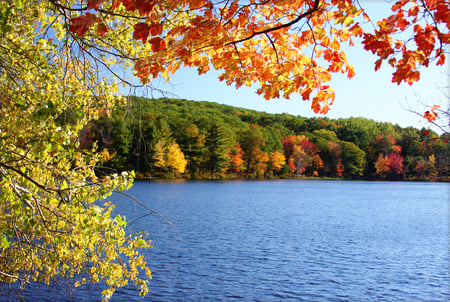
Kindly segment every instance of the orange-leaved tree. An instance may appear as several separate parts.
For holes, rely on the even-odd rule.
[[[445,47],[449,44],[450,4],[445,0],[426,0],[416,1],[400,0],[392,4],[392,11],[368,31],[364,30],[360,22],[372,22],[360,3],[354,0],[246,1],[211,1],[189,0],[185,1],[89,0],[77,6],[63,7],[62,0],[54,3],[65,11],[76,8],[77,12],[70,20],[70,30],[78,36],[93,35],[105,39],[113,37],[117,30],[109,19],[134,18],[132,39],[140,40],[147,51],[142,56],[133,58],[135,74],[146,84],[158,76],[168,77],[182,66],[196,67],[201,75],[212,67],[222,72],[218,79],[237,86],[259,84],[257,92],[267,99],[283,96],[288,99],[292,93],[301,94],[304,100],[311,100],[314,112],[326,113],[334,100],[334,90],[327,84],[333,73],[344,73],[351,79],[354,75],[354,70],[341,47],[342,42],[354,45],[354,37],[361,37],[364,48],[376,55],[375,70],[379,69],[384,60],[394,68],[392,81],[399,84],[403,82],[411,84],[420,79],[419,67],[428,67],[434,60],[436,65],[444,65],[446,57]]]

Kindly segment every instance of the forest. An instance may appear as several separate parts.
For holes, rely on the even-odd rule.
[[[116,171],[134,170],[138,178],[230,179],[239,178],[326,178],[351,179],[448,181],[448,134],[439,135],[431,129],[402,128],[398,125],[357,117],[333,120],[326,117],[308,118],[286,114],[272,114],[204,101],[200,102],[178,99],[150,99],[139,97],[129,97],[124,105],[117,105],[110,115],[102,114],[98,120],[92,121],[80,132],[81,148],[103,152],[104,167]]]

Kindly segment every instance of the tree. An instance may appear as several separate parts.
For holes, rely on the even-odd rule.
[[[153,159],[153,165],[158,168],[161,169],[166,167],[167,147],[167,146],[166,142],[162,141],[158,141],[155,145],[153,151],[153,156],[152,161]]]
[[[238,173],[240,173],[242,168],[243,160],[244,153],[240,146],[240,144],[236,142],[234,146],[229,152],[228,156],[229,156],[231,160],[230,165],[230,171]]]
[[[184,173],[186,168],[187,162],[182,151],[177,143],[173,142],[168,146],[166,164],[170,169],[177,173]]]
[[[343,175],[344,169],[343,164],[339,161],[336,168],[336,177],[342,177]]]
[[[243,152],[243,160],[245,160],[247,176],[256,171],[253,169],[257,166],[255,165],[260,159],[265,157],[261,155],[262,150],[265,146],[265,141],[261,128],[254,125],[248,129],[242,132],[240,140],[240,146]]]
[[[394,152],[389,155],[384,156],[380,154],[378,159],[374,165],[376,169],[376,173],[384,177],[390,177],[395,179],[399,178],[405,174],[405,168],[403,163],[404,159],[400,154]]]
[[[314,176],[318,175],[318,170],[323,167],[323,162],[318,154],[319,150],[317,146],[313,143],[304,135],[292,135],[285,138],[282,142],[284,149],[285,156],[288,160],[289,168],[291,172],[295,171],[297,175],[306,173]]]
[[[253,170],[256,177],[260,178],[264,177],[267,168],[267,164],[269,161],[269,157],[267,153],[261,150],[257,149],[256,149],[254,153],[254,157],[252,159],[250,163],[250,169],[252,172]]]
[[[280,172],[283,168],[283,167],[286,163],[286,159],[284,154],[278,151],[274,151],[274,152],[270,154],[270,164],[271,170],[273,170],[275,172]]]
[[[405,175],[404,158],[398,153],[400,152],[394,152],[389,155],[390,168],[391,174],[392,174],[394,178],[399,178]]]
[[[133,29],[133,38],[142,42],[148,50],[146,55],[137,59],[134,68],[136,74],[145,84],[160,75],[168,77],[182,66],[197,67],[199,74],[205,73],[212,67],[223,71],[218,78],[237,87],[259,83],[258,93],[268,99],[283,96],[288,99],[292,93],[299,93],[305,100],[312,99],[312,109],[316,112],[326,113],[334,100],[334,91],[325,83],[330,81],[332,73],[345,73],[351,79],[355,72],[341,49],[341,43],[347,42],[351,46],[355,45],[353,38],[361,37],[364,48],[379,57],[375,63],[375,70],[379,69],[383,61],[387,61],[394,69],[392,81],[399,84],[405,82],[411,85],[420,78],[419,67],[427,67],[433,61],[442,66],[446,60],[445,46],[449,44],[450,4],[444,0],[434,0],[414,1],[400,0],[392,5],[392,15],[379,21],[373,32],[364,31],[358,20],[372,21],[356,1],[346,0],[318,1],[250,1],[244,4],[237,1],[231,1],[226,3],[210,1],[155,1],[119,0],[112,2],[105,0],[87,0],[87,6],[79,8],[81,14],[70,19],[70,30],[80,36],[95,32],[104,39],[117,30],[104,21],[113,17],[123,19],[124,14],[145,17],[134,19]],[[397,37],[399,32],[407,32],[411,26],[414,31],[404,41]],[[58,2],[59,9],[68,9]]]
[[[340,144],[336,142],[334,142],[330,140],[328,143],[328,148],[330,155],[330,166],[332,171],[335,171],[335,175],[338,177],[341,177],[343,172],[342,157],[342,150]]]
[[[229,163],[229,158],[227,154],[232,145],[230,131],[221,124],[217,122],[212,125],[207,138],[207,146],[209,149],[208,156],[209,154],[208,164],[210,171],[214,174],[217,172],[222,172],[226,167]]]
[[[184,135],[177,140],[185,155],[188,162],[188,169],[190,173],[198,173],[200,168],[204,165],[206,149],[205,143],[206,139],[205,134],[202,133],[195,123],[191,123],[186,127],[180,127],[180,129],[184,129]]]
[[[366,164],[365,157],[365,152],[359,148],[354,144],[350,142],[341,141],[340,144],[342,152],[342,162],[344,166],[343,177],[358,177],[363,175],[363,171]]]
[[[151,246],[143,237],[125,234],[126,223],[120,216],[111,217],[111,205],[100,205],[94,202],[107,197],[115,188],[126,189],[130,184],[134,174],[100,174],[98,165],[104,157],[95,150],[80,150],[78,132],[90,121],[110,112],[114,102],[124,102],[117,89],[117,81],[133,86],[132,81],[117,70],[131,69],[144,85],[152,85],[152,79],[161,76],[166,79],[183,66],[196,67],[201,75],[212,67],[222,71],[218,79],[237,86],[259,84],[257,92],[266,98],[289,97],[294,93],[311,102],[314,112],[326,113],[334,101],[334,92],[327,84],[334,73],[344,73],[350,78],[354,76],[354,70],[341,47],[342,42],[354,45],[354,37],[362,37],[364,48],[379,57],[375,64],[377,70],[384,60],[394,68],[393,82],[411,84],[419,79],[419,67],[428,66],[433,61],[442,66],[446,58],[445,48],[449,43],[450,4],[446,0],[398,1],[392,5],[392,15],[380,21],[372,32],[365,32],[359,22],[369,18],[357,1],[344,0],[318,1],[240,1],[108,0],[13,0],[0,2],[0,198],[0,226],[1,238],[0,277],[2,282],[37,280],[48,282],[57,275],[87,274],[89,283],[105,279],[109,288],[103,292],[105,300],[118,288],[133,280],[144,295],[147,291],[146,280],[151,275],[138,249]],[[364,152],[351,143],[341,143],[345,174],[359,175]],[[301,120],[293,120],[291,131],[297,131],[305,126]],[[411,33],[411,37],[400,42],[398,32]],[[428,120],[436,116],[437,109],[428,113]],[[141,146],[143,137],[139,133],[137,146]],[[137,268],[142,268],[148,275],[144,278]],[[181,172],[181,165],[171,167]]]
[[[112,103],[125,101],[118,94],[114,83],[99,78],[95,64],[79,52],[76,43],[67,31],[68,21],[51,1],[1,1],[0,6],[0,210],[0,282],[10,283],[18,281],[24,286],[31,281],[49,282],[57,276],[68,277],[83,275],[87,277],[73,286],[88,282],[104,282],[108,287],[102,292],[105,298],[110,297],[114,290],[132,281],[144,295],[148,290],[146,283],[151,276],[139,249],[150,247],[150,242],[142,235],[130,235],[125,232],[126,220],[119,215],[112,217],[113,204],[100,202],[116,189],[123,191],[130,187],[134,173],[107,174],[99,167],[95,167],[103,160],[102,153],[95,153],[95,149],[81,151],[77,133],[90,121],[111,110]]]
[[[381,176],[386,177],[390,172],[390,161],[388,156],[383,156],[381,153],[378,158],[374,165],[376,169],[376,173]]]

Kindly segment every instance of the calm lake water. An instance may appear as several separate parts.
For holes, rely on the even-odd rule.
[[[162,215],[176,226],[176,230],[155,215],[150,215],[134,222],[135,218],[148,212],[124,196],[113,195],[112,199],[118,203],[116,212],[126,215],[132,230],[146,230],[155,246],[148,252],[147,256],[153,275],[149,293],[143,300],[133,288],[119,289],[111,301],[449,301],[449,184],[437,183],[283,180],[270,181],[182,182],[138,182],[128,192]],[[99,300],[98,291],[92,290],[75,292],[70,301]],[[61,301],[58,291],[41,293],[30,289],[27,297]]]

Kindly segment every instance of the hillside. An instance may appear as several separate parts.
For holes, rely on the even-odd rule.
[[[344,119],[308,118],[286,114],[272,114],[208,102],[200,102],[176,99],[151,99],[130,97],[127,104],[112,112],[110,117],[104,116],[92,123],[79,134],[82,148],[96,147],[99,151],[104,150],[105,166],[120,170],[135,170],[140,177],[231,178],[324,177],[354,179],[383,179],[448,180],[448,149],[447,138],[441,137],[429,129],[402,128],[398,125],[357,117]]]

